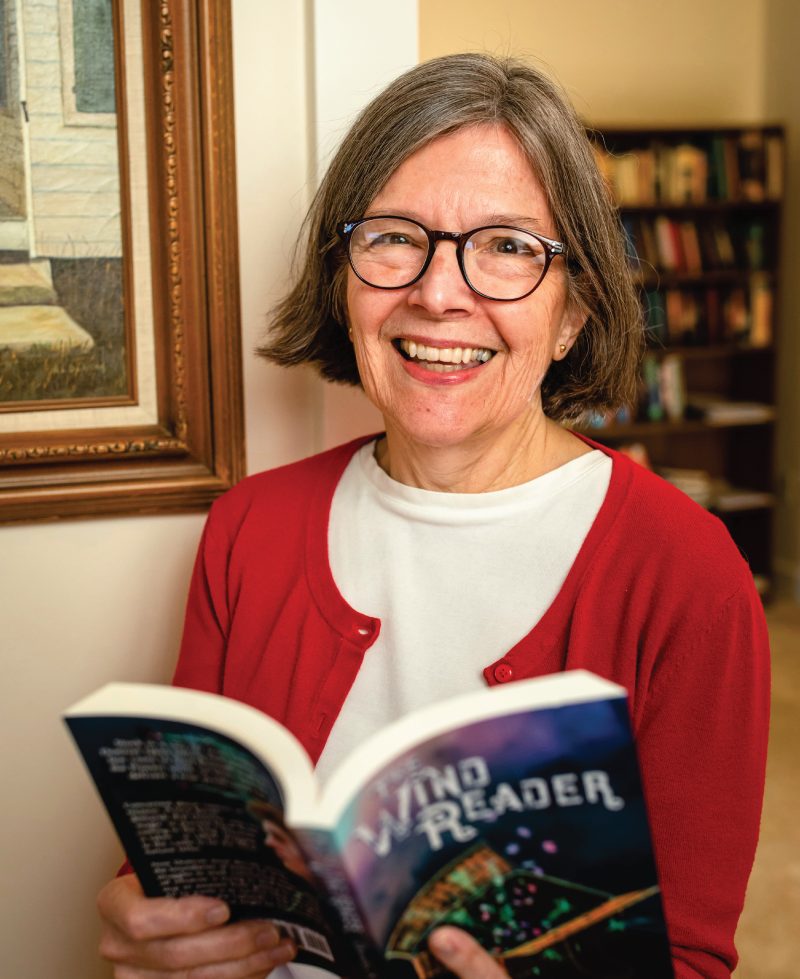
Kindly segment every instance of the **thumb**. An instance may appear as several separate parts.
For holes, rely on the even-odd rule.
[[[461,979],[507,979],[508,974],[469,934],[455,927],[443,926],[432,933],[428,941],[429,950],[453,973]]]

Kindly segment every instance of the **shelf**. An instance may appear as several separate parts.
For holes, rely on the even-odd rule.
[[[767,269],[724,269],[710,270],[698,273],[694,272],[653,271],[644,272],[635,268],[635,277],[638,284],[645,288],[654,289],[666,289],[678,287],[704,287],[711,286],[740,285],[747,284],[753,276],[775,278],[775,270]]]
[[[612,445],[659,473],[723,521],[735,542],[748,559],[760,591],[768,593],[773,564],[772,526],[777,499],[770,474],[775,471],[775,369],[781,270],[781,222],[787,158],[782,125],[630,126],[590,126],[598,166],[615,200],[646,324],[648,341],[640,378],[637,421],[595,426],[586,421],[575,430],[596,442]],[[646,421],[648,411],[664,420]]]
[[[744,357],[756,355],[766,355],[774,352],[773,345],[757,346],[730,343],[726,344],[655,346],[647,346],[646,352],[657,357],[662,357],[668,355],[675,355],[687,360],[710,360],[734,357]]]
[[[661,212],[671,212],[683,214],[696,213],[720,213],[733,211],[746,212],[756,212],[779,208],[781,201],[769,198],[761,201],[741,200],[709,200],[702,202],[677,202],[673,201],[641,202],[636,203],[626,202],[619,205],[619,211],[644,214],[653,214]]]
[[[710,508],[712,512],[722,515],[737,512],[774,508],[777,501],[773,493],[744,489],[732,488],[715,496],[713,503]]]
[[[772,411],[767,418],[713,421],[703,419],[672,421],[646,422],[638,422],[622,425],[611,425],[604,427],[575,427],[574,431],[599,441],[608,440],[620,440],[668,435],[680,435],[698,433],[727,428],[753,427],[773,424],[776,412]]]

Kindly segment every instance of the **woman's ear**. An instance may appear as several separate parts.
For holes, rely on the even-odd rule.
[[[566,357],[588,318],[588,312],[576,303],[569,302],[563,316],[560,329],[556,337],[552,356],[552,360],[561,360]]]

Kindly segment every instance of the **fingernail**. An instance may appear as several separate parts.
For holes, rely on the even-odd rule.
[[[294,944],[289,940],[284,940],[273,950],[272,957],[274,964],[283,964],[293,959],[297,953]]]
[[[437,957],[449,957],[457,952],[457,944],[453,937],[448,931],[437,931],[432,934],[429,944],[431,944]]]
[[[276,928],[272,925],[268,925],[256,932],[255,941],[257,946],[261,948],[270,948],[276,945],[279,939],[279,935]]]
[[[216,904],[206,912],[206,922],[211,925],[219,925],[227,921],[229,914],[229,908],[224,904]]]

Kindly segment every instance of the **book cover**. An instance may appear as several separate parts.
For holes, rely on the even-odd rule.
[[[780,200],[784,191],[784,143],[782,135],[773,133],[766,136],[765,147],[766,165],[767,169],[766,178],[766,195],[769,200]]]
[[[299,976],[320,975],[422,977],[445,974],[425,945],[432,929],[447,922],[467,929],[515,976],[670,977],[672,972],[642,790],[624,690],[582,670],[482,690],[409,715],[366,742],[320,787],[300,744],[279,724],[248,707],[211,694],[142,685],[112,685],[67,711],[66,721],[147,894],[207,893],[228,900],[235,917],[270,917],[295,938],[300,954],[291,968]]]
[[[772,327],[774,300],[773,291],[768,277],[764,273],[752,275],[750,286],[750,321],[749,344],[754,347],[769,347],[773,339],[773,331]]]
[[[767,163],[764,133],[758,130],[753,130],[742,133],[739,138],[738,149],[739,187],[740,193],[744,200],[759,202],[764,200],[766,196],[767,178]]]

